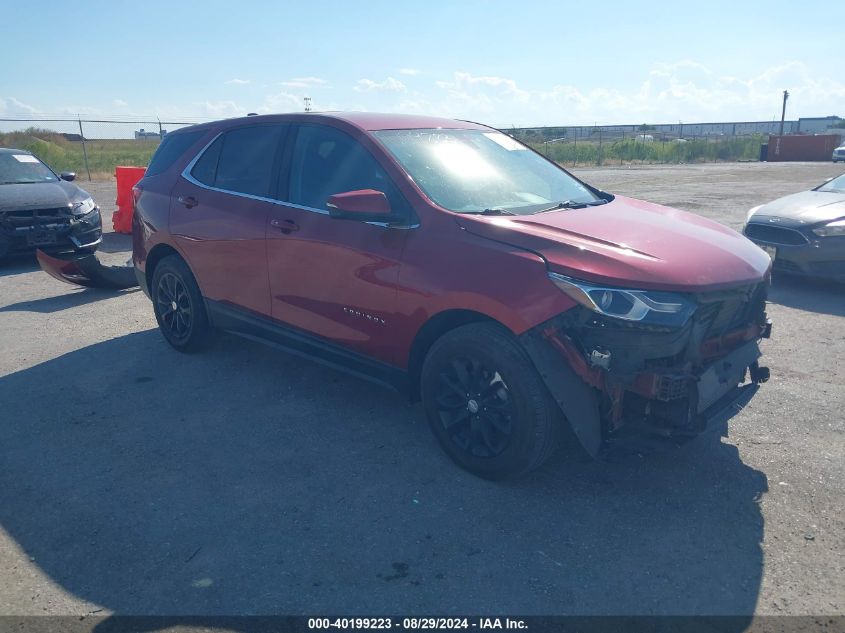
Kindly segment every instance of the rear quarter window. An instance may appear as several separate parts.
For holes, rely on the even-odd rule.
[[[206,132],[203,131],[179,133],[166,136],[153,155],[144,176],[154,176],[164,172],[168,169]]]
[[[214,186],[217,168],[223,141],[223,136],[219,136],[203,153],[190,173],[196,180],[205,185],[210,186]]]

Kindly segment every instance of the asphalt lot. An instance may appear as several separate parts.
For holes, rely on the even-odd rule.
[[[434,442],[419,405],[409,405],[398,394],[260,345],[227,336],[205,355],[185,356],[170,349],[156,330],[151,305],[141,291],[80,290],[46,276],[28,256],[0,266],[0,614],[405,614],[845,614],[845,287],[777,279],[770,295],[775,337],[762,345],[773,378],[729,424],[726,438],[714,432],[674,451],[603,464],[588,462],[566,450],[543,470],[517,483],[497,484],[477,479],[454,468]],[[829,164],[750,164],[581,169],[580,176],[606,189],[694,211],[738,229],[749,207],[817,184],[843,169]],[[113,206],[114,186],[84,183],[106,209]],[[103,249],[124,260],[129,239],[110,234]]]

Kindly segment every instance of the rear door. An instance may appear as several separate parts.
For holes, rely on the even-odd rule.
[[[325,125],[301,124],[292,130],[289,145],[288,168],[283,172],[289,176],[280,184],[279,197],[283,202],[271,209],[268,219],[267,246],[273,317],[282,322],[387,363],[394,363],[394,353],[390,341],[397,296],[396,286],[407,228],[393,228],[367,222],[330,218],[326,204],[330,195],[354,190],[373,189],[385,193],[394,212],[412,217],[410,207],[384,168],[361,142],[339,129]]]
[[[209,299],[235,305],[266,316],[271,315],[265,237],[269,213],[274,204],[270,194],[275,190],[281,152],[289,126],[281,124],[260,124],[243,126],[225,131],[212,141],[187,167],[172,194],[170,230],[189,262],[204,296]]]

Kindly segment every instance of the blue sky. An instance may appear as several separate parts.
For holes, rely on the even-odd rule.
[[[790,89],[788,117],[845,115],[845,84],[841,1],[664,3],[656,2],[417,1],[299,2],[128,2],[113,0],[106,2],[33,2],[8,4],[0,69],[0,116],[36,114],[114,116],[135,115],[199,119],[302,109],[302,97],[311,96],[314,109],[418,112],[477,120],[497,126],[685,122],[720,120],[769,120],[780,115],[781,90]]]

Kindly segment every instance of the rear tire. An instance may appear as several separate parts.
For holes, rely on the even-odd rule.
[[[152,281],[151,292],[156,320],[164,337],[171,346],[182,352],[195,352],[204,349],[210,342],[213,330],[210,324],[203,299],[194,277],[183,260],[176,255],[169,255],[161,260],[155,268]]]
[[[552,455],[557,447],[562,415],[528,356],[512,334],[499,325],[491,323],[474,323],[454,329],[444,335],[433,344],[423,364],[421,375],[422,400],[432,430],[446,453],[460,466],[478,476],[488,479],[515,478],[539,467]]]

